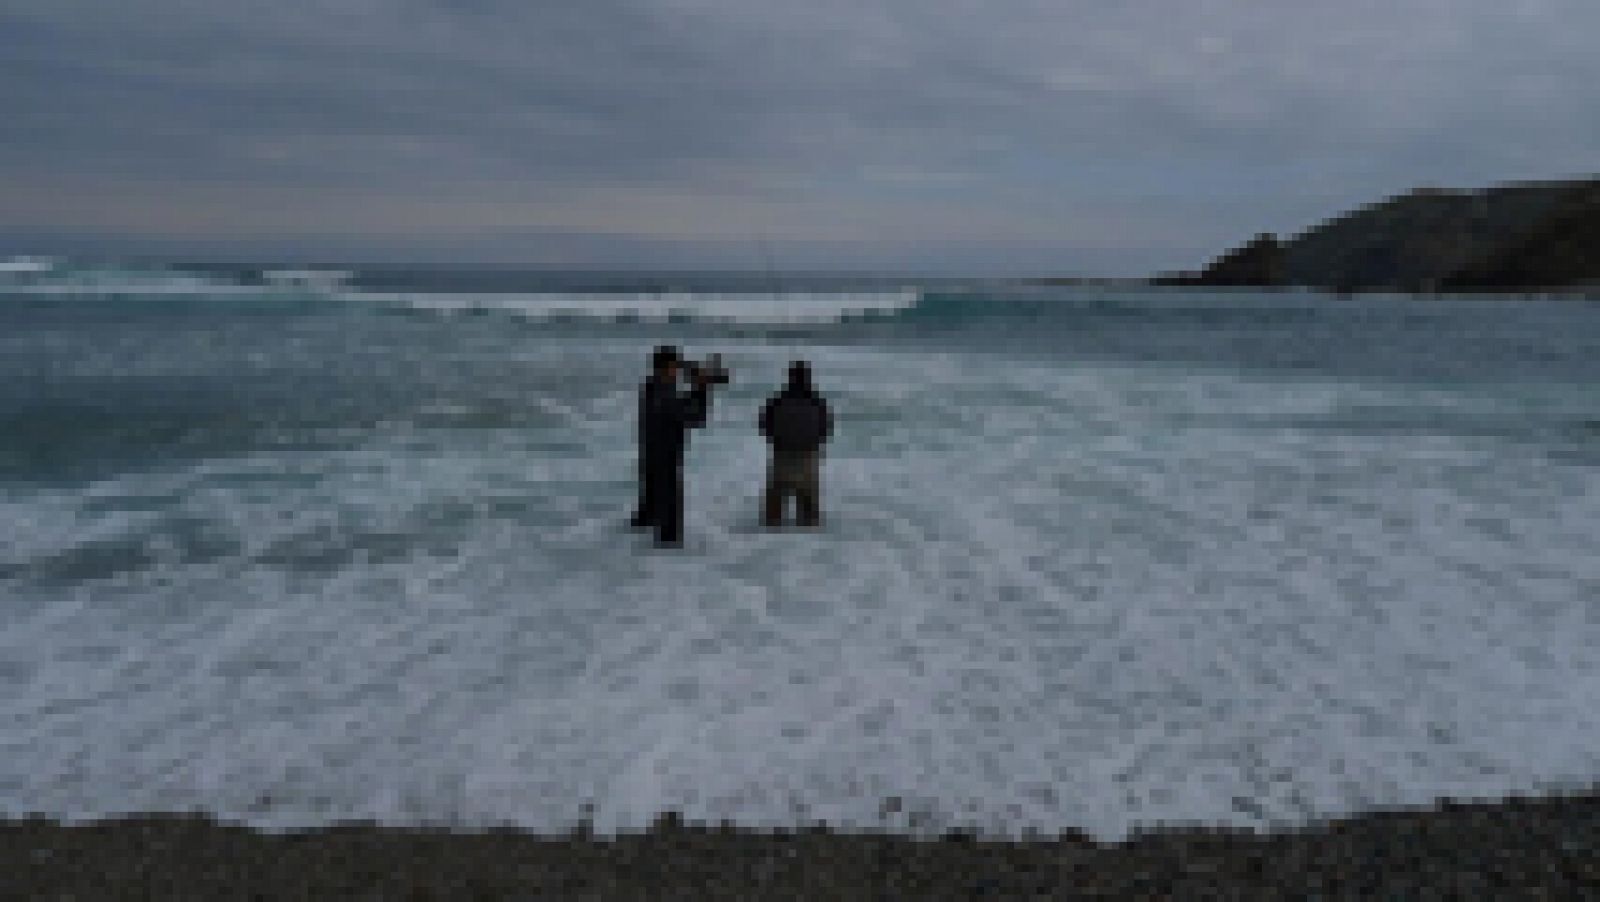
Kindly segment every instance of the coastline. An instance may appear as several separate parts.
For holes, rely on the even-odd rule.
[[[1130,279],[1086,279],[1041,277],[1016,280],[1021,285],[1044,288],[1091,288],[1119,291],[1156,291],[1284,295],[1321,296],[1336,300],[1369,297],[1395,297],[1415,300],[1464,301],[1504,299],[1530,301],[1600,301],[1600,286],[1523,287],[1502,289],[1449,289],[1427,290],[1388,286],[1365,287],[1342,290],[1327,286],[1304,284],[1253,285]]]
[[[70,824],[42,817],[0,820],[0,898],[101,898],[344,897],[421,899],[509,897],[699,899],[732,898],[980,898],[1273,897],[1366,898],[1375,894],[1566,897],[1600,893],[1600,786],[1581,792],[1368,813],[1290,832],[1266,834],[1198,827],[1160,829],[1117,843],[1098,843],[1080,834],[1016,841],[979,839],[955,833],[931,841],[878,833],[838,833],[821,826],[777,833],[683,823],[669,814],[641,834],[543,836],[510,829],[471,831],[347,824],[307,831],[271,834],[197,815],[152,815]]]

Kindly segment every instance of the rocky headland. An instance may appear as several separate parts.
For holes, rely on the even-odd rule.
[[[1160,275],[1150,281],[1163,285],[1314,288],[1333,291],[1484,292],[1600,291],[1600,178],[1553,181],[1514,182],[1469,192],[1425,187],[1344,213],[1285,240],[1267,233],[1221,255],[1201,271]]]

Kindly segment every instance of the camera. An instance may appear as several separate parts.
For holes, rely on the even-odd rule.
[[[685,367],[690,380],[695,383],[707,385],[725,385],[729,383],[731,378],[727,369],[723,366],[720,355],[712,354],[704,362],[698,363],[691,361],[685,361]]]

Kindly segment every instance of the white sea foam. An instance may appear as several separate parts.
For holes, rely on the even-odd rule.
[[[892,314],[913,306],[921,294],[912,288],[888,291],[832,291],[730,292],[678,291],[617,293],[571,292],[502,293],[347,292],[339,296],[345,300],[398,305],[425,311],[451,313],[492,311],[510,314],[526,320],[583,319],[604,321],[631,320],[662,323],[670,320],[754,324],[831,323],[855,316]]]
[[[186,272],[107,269],[56,269],[19,257],[0,269],[0,288],[0,295],[62,300],[169,299],[230,301],[308,299],[356,305],[378,305],[441,314],[494,312],[532,321],[563,320],[666,322],[678,320],[750,324],[814,324],[839,322],[848,318],[891,314],[910,308],[920,300],[921,292],[912,286],[883,290],[679,291],[390,292],[355,289],[345,285],[355,274],[344,270],[268,270],[260,274],[264,284],[230,281],[214,276]]]
[[[0,280],[0,296],[48,297],[58,299],[97,299],[126,296],[155,297],[199,297],[236,298],[271,294],[274,290],[263,287],[241,284],[202,274],[168,270],[134,270],[68,266],[60,261],[47,261],[38,265],[29,265],[28,261],[39,258],[19,258],[23,263],[0,273],[11,278]]]
[[[0,261],[0,276],[26,276],[37,275],[51,272],[59,262],[53,258],[34,256],[17,256]]]
[[[1447,796],[1491,796],[1600,777],[1600,625],[1591,612],[1600,587],[1600,485],[1592,469],[1497,440],[1389,428],[1397,410],[1488,410],[1515,401],[1439,388],[1261,381],[1231,374],[838,348],[808,352],[840,419],[825,473],[828,526],[817,534],[763,532],[755,522],[763,454],[751,426],[760,397],[781,375],[788,349],[730,342],[721,348],[737,379],[689,450],[688,549],[664,554],[620,528],[632,495],[633,382],[649,342],[530,340],[522,365],[560,376],[535,428],[456,430],[463,402],[418,398],[415,417],[390,420],[336,453],[275,451],[111,478],[80,489],[8,489],[0,498],[0,565],[13,575],[0,626],[0,811],[87,816],[123,811],[202,809],[276,828],[354,818],[567,828],[590,803],[600,830],[635,829],[666,808],[696,819],[935,830],[960,825],[1006,834],[1077,827],[1111,838],[1139,825],[1185,820],[1263,826]],[[1390,411],[1386,429],[1317,428],[1354,410]]]

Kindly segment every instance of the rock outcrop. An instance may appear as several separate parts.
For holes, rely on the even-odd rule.
[[[1200,273],[1168,275],[1154,280],[1159,284],[1205,286],[1236,286],[1265,287],[1283,284],[1284,246],[1273,233],[1262,233],[1246,244],[1221,256]]]

